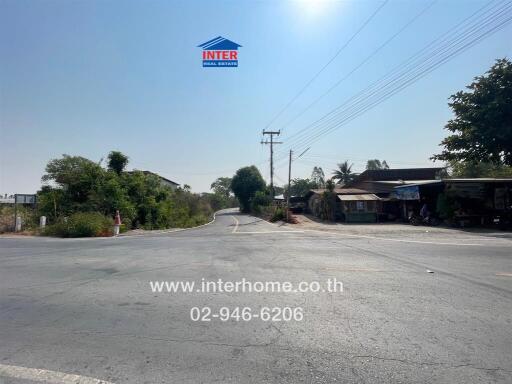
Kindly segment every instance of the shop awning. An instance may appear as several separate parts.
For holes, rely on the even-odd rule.
[[[339,200],[344,201],[375,201],[380,200],[380,198],[374,194],[357,194],[355,195],[339,195],[337,196]]]

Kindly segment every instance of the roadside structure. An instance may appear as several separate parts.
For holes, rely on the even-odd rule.
[[[334,217],[338,220],[349,222],[372,222],[386,220],[392,220],[401,217],[400,204],[395,195],[395,187],[405,185],[413,184],[424,181],[437,181],[443,173],[445,168],[439,167],[417,168],[374,170],[366,170],[349,183],[333,190],[337,197]],[[327,190],[323,189],[316,189],[309,192],[305,197],[307,203],[308,211],[316,216],[320,217],[322,213],[322,194]]]
[[[500,224],[505,227],[512,223],[512,178],[470,178],[462,179],[441,177],[446,175],[445,168],[419,168],[376,170],[368,170],[362,173],[351,182],[343,186],[334,189],[336,200],[331,217],[344,222],[370,222],[400,219],[406,221],[413,213],[418,214],[422,206],[426,204],[428,211],[449,223],[459,226]],[[318,217],[325,217],[324,193],[327,189],[313,189],[305,197],[307,211]]]
[[[336,197],[334,204],[334,211],[332,216],[338,220],[352,222],[375,222],[377,219],[378,203],[381,199],[374,194],[364,190],[356,188],[335,188],[333,191]],[[324,194],[328,189],[313,189],[306,194],[305,199],[307,202],[307,211],[318,217],[321,217],[325,209],[323,205]]]
[[[510,225],[512,218],[512,178],[454,178],[419,182],[394,188],[396,199],[400,201],[402,213],[406,218],[411,212],[418,211],[419,205],[426,204],[430,211],[435,213],[445,220],[462,227],[470,225],[490,225],[496,223],[505,226]]]

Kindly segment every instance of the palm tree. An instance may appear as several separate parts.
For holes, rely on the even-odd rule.
[[[346,184],[353,180],[356,175],[351,171],[353,164],[349,165],[348,161],[345,161],[341,163],[338,163],[338,169],[334,170],[332,179],[337,180],[341,184]]]

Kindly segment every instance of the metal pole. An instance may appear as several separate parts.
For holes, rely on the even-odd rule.
[[[271,195],[272,199],[274,199],[274,195],[273,178],[273,169],[274,171],[273,164],[273,135],[270,135],[270,183]]]
[[[288,183],[288,187],[286,211],[286,217],[288,223],[289,221],[290,199],[291,189],[291,172],[292,154],[293,152],[290,148],[289,157],[289,166]]]
[[[16,208],[16,200],[19,200],[16,198],[16,194],[14,194],[14,232],[16,232],[16,220],[18,216],[18,210]]]
[[[15,194],[14,197],[14,228],[14,232],[18,231],[17,230],[17,194]]]

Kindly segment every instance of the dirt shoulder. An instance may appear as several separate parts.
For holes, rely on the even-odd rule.
[[[406,239],[422,241],[462,241],[462,242],[474,240],[487,241],[504,241],[512,244],[512,232],[499,231],[481,228],[461,229],[445,227],[413,226],[407,223],[398,223],[394,222],[384,223],[339,223],[325,222],[309,215],[294,215],[298,222],[297,224],[280,224],[283,226],[296,229],[313,230],[337,233],[344,235],[367,236],[397,239]]]

